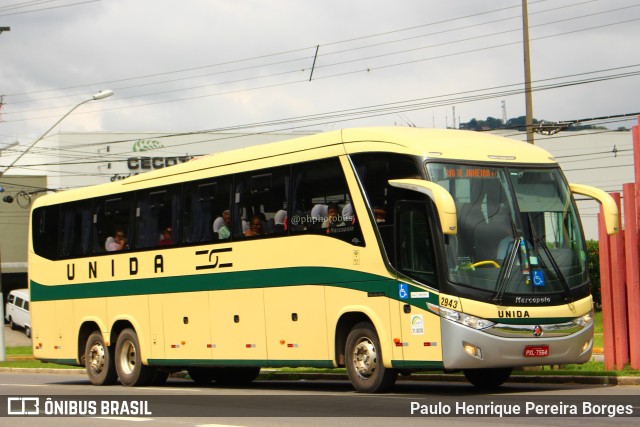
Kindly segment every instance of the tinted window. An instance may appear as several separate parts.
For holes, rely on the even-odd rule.
[[[287,232],[288,224],[287,218],[289,183],[289,167],[281,167],[272,169],[255,171],[236,176],[236,189],[235,194],[236,200],[234,216],[234,236],[239,237],[258,237],[282,235]]]
[[[357,245],[364,245],[357,214],[354,210],[346,181],[338,157],[295,165],[293,169],[293,195],[290,225],[292,233],[318,233],[350,242]]]
[[[185,183],[183,191],[183,224],[181,240],[186,244],[224,240],[229,237],[228,225],[223,229],[224,221],[223,217],[229,217],[223,213],[230,209],[232,177],[219,177],[214,179]]]
[[[122,234],[125,241],[123,249],[131,249],[135,243],[132,241],[131,236],[133,229],[132,225],[133,213],[133,197],[131,193],[126,193],[122,194],[109,196],[95,200],[94,206],[93,249],[93,253],[103,253],[108,252],[106,248],[111,240],[116,238],[117,234]]]
[[[84,256],[90,254],[91,229],[92,216],[91,211],[91,199],[82,201],[62,204],[60,214],[60,243],[59,252],[60,258],[68,258]]]
[[[180,200],[180,189],[178,185],[161,189],[153,189],[141,191],[137,193],[136,204],[136,237],[135,239],[137,248],[151,248],[161,246],[172,246],[177,242],[179,226]]]
[[[36,254],[48,259],[56,259],[58,256],[59,234],[60,230],[59,221],[59,213],[60,211],[58,206],[36,208],[33,213],[32,224],[32,231],[33,247]]]

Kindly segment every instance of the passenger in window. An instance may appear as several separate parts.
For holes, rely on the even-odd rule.
[[[222,224],[217,231],[218,235],[218,239],[223,240],[228,239],[231,234],[231,224],[230,226],[231,219],[230,210],[225,210],[222,214]],[[214,225],[214,231],[216,231],[215,228],[215,222]]]
[[[334,203],[330,203],[328,206],[326,218],[322,225],[323,229],[335,227],[344,227],[345,225],[342,218],[339,214],[340,210],[338,205]]]
[[[342,212],[343,221],[348,224],[355,224],[356,220],[352,204],[349,202],[343,207]]]
[[[118,228],[116,232],[114,237],[107,237],[105,244],[105,249],[110,252],[115,251],[120,251],[124,249],[128,249],[128,247],[125,234],[122,229]]]
[[[243,234],[247,237],[250,237],[259,236],[263,234],[262,223],[261,217],[258,215],[254,215],[251,219],[249,223],[249,229]]]
[[[328,206],[324,204],[317,204],[313,206],[310,214],[312,218],[312,223],[310,224],[312,228],[318,228],[318,225],[320,225],[326,220],[328,211]]]
[[[283,209],[277,211],[274,217],[274,232],[278,233],[282,233],[287,231],[287,211]]]
[[[168,227],[162,231],[162,236],[159,242],[159,246],[168,246],[173,245],[172,234],[172,228]]]

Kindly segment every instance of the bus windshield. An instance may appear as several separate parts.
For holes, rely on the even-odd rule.
[[[456,202],[458,229],[457,236],[446,236],[445,245],[449,279],[453,283],[494,293],[494,299],[500,302],[505,294],[519,296],[541,296],[562,293],[567,301],[571,298],[571,290],[587,284],[586,255],[581,229],[568,186],[557,168],[494,167],[436,163],[427,163],[427,169],[430,179],[448,190]]]

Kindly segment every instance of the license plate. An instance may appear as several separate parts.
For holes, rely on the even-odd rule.
[[[524,351],[524,357],[547,357],[549,354],[549,347],[545,345],[542,345],[538,346],[525,346]]]

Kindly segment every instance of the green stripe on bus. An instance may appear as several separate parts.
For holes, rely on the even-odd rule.
[[[392,360],[391,362],[393,368],[402,369],[413,369],[436,370],[440,370],[444,369],[443,361],[412,361]]]
[[[54,286],[46,286],[30,280],[32,302],[108,297],[221,290],[263,288],[302,285],[328,285],[337,284],[344,287],[369,292],[388,292],[389,284],[396,283],[396,279],[351,270],[321,267],[294,267],[288,268],[183,276],[120,280],[105,282],[91,282]]]
[[[38,360],[45,363],[52,363],[61,365],[78,366],[85,366],[83,365],[79,365],[76,359],[65,359],[43,358],[35,358]]]

